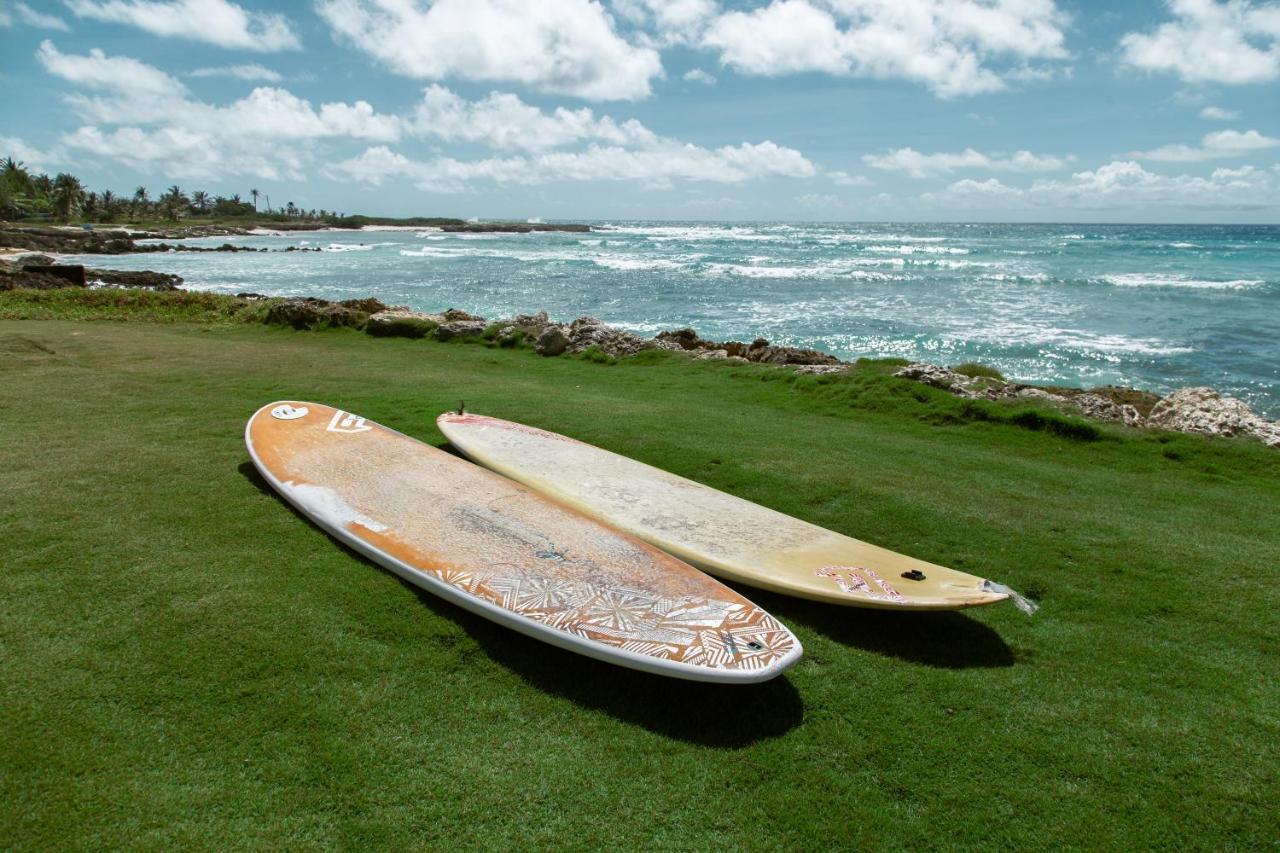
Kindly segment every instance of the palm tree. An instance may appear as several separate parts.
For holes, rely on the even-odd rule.
[[[254,188],[250,190],[250,194],[253,200],[255,212],[257,212],[258,199],[260,194],[259,189]]]
[[[208,192],[201,190],[193,192],[191,199],[191,206],[202,214],[207,212],[211,204]]]
[[[103,221],[111,221],[114,217],[115,208],[118,201],[114,193],[110,190],[103,190],[100,200],[102,209],[102,217]]]
[[[289,201],[286,206],[286,215],[290,217],[294,216],[296,212],[296,208],[294,202]]]
[[[96,218],[99,205],[99,197],[97,193],[92,191],[87,193],[84,197],[82,208],[85,219],[92,219]]]
[[[179,215],[180,210],[184,209],[189,205],[189,200],[178,185],[172,185],[162,198],[162,202],[169,215],[169,219],[177,220]]]
[[[55,213],[64,221],[68,221],[79,209],[83,200],[84,194],[83,186],[75,176],[68,173],[60,173],[53,182],[51,198]]]
[[[137,218],[137,211],[139,207],[145,215],[149,202],[149,193],[145,186],[138,186],[135,190],[131,201],[130,210],[132,218]]]

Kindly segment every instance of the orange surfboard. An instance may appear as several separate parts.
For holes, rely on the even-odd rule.
[[[281,401],[262,407],[248,422],[244,437],[254,464],[266,480],[298,510],[338,540],[409,581],[471,611],[524,634],[594,658],[661,675],[708,682],[759,682],[775,677],[800,658],[803,649],[795,636],[772,616],[732,590],[674,557],[465,460],[348,412],[311,402]]]

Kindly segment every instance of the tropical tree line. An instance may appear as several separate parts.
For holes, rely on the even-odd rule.
[[[268,198],[256,188],[249,190],[250,201],[246,201],[238,194],[227,196],[213,195],[203,189],[187,192],[177,185],[171,186],[159,196],[153,196],[146,186],[137,186],[131,194],[88,190],[77,176],[61,172],[54,177],[41,173],[33,173],[22,163],[8,156],[0,162],[0,220],[52,220],[61,222],[170,221],[198,218],[218,219],[255,217],[260,219],[333,221],[342,218],[342,214],[321,209],[304,210],[290,201],[283,208],[273,209]]]

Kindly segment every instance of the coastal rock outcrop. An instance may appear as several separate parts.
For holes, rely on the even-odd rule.
[[[672,346],[666,347],[700,354],[723,352],[725,357],[734,357],[758,363],[807,366],[822,365],[835,367],[845,364],[841,360],[829,354],[814,350],[795,347],[772,345],[767,339],[759,338],[748,344],[736,341],[716,342],[701,338],[694,329],[686,327],[657,333],[656,339]]]
[[[412,311],[404,308],[391,308],[370,314],[364,331],[374,336],[420,338],[424,337],[445,322],[443,315]]]
[[[971,377],[938,365],[922,362],[917,362],[906,365],[893,373],[895,377],[909,379],[938,388],[959,396],[971,399],[998,399],[1010,396],[1009,383],[989,377]],[[1057,396],[1035,389],[1039,393],[1021,396]],[[1020,388],[1013,391],[1012,395],[1017,395]]]
[[[675,350],[680,349],[679,345],[665,340],[643,338],[633,333],[606,325],[595,317],[583,316],[573,321],[566,330],[568,341],[567,352],[577,353],[596,348],[605,354],[614,358],[629,356],[645,350]]]
[[[183,282],[182,276],[145,270],[118,270],[87,268],[81,265],[57,264],[52,257],[36,254],[29,254],[10,261],[0,260],[0,291],[19,288],[44,290],[49,289],[96,287],[146,289],[160,291],[175,291]]]
[[[732,354],[741,356],[752,362],[781,365],[823,365],[834,366],[844,364],[839,359],[829,354],[814,350],[795,347],[772,345],[766,340],[762,338],[754,341],[744,352],[736,353],[725,345],[721,345]]]
[[[184,280],[180,275],[144,270],[136,271],[101,269],[90,268],[85,270],[90,286],[96,287],[145,289],[164,292],[177,290]]]
[[[1163,398],[1155,405],[1147,422],[1150,426],[1182,432],[1225,437],[1244,435],[1256,437],[1271,447],[1280,447],[1280,423],[1266,420],[1260,417],[1245,403],[1235,398],[1223,396],[1214,389],[1207,387],[1190,387],[1178,390]]]
[[[1105,422],[1119,423],[1131,427],[1139,427],[1144,425],[1145,419],[1133,405],[1119,403],[1095,393],[1084,393],[1065,398],[1069,403],[1079,409],[1081,414],[1088,418]]]
[[[484,332],[488,325],[483,318],[449,320],[450,313],[454,313],[452,309],[444,314],[445,322],[441,323],[436,330],[436,335],[438,339],[443,341],[461,337],[478,336]],[[466,313],[458,311],[458,315]]]
[[[536,339],[535,350],[538,354],[545,356],[558,356],[567,351],[570,342],[569,338],[561,327],[556,325],[551,325],[544,328]]]
[[[377,299],[360,299],[338,302],[308,297],[288,298],[268,308],[265,323],[287,325],[297,329],[310,329],[330,327],[345,327],[364,328],[371,313],[386,310],[386,306]]]

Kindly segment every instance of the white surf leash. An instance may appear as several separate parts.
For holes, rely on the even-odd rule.
[[[1007,594],[1017,608],[1029,616],[1033,614],[1039,609],[1039,605],[1029,598],[1022,595],[1008,586],[987,579],[984,584],[984,589],[990,592]]]

